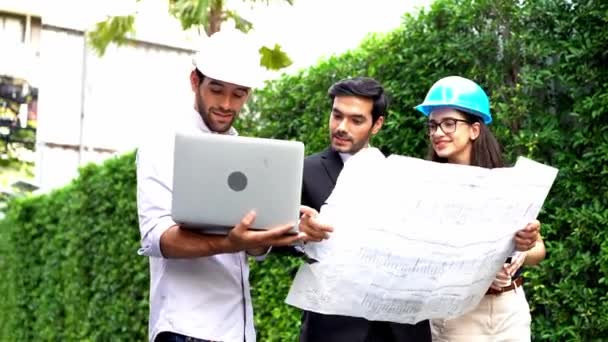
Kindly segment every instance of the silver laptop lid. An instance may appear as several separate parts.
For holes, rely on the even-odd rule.
[[[215,233],[223,233],[236,225],[249,210],[255,210],[257,215],[252,228],[263,229],[289,223],[296,224],[299,214],[304,154],[304,146],[301,142],[281,140],[208,134],[193,132],[178,132],[175,140],[172,216],[175,221],[188,227]]]

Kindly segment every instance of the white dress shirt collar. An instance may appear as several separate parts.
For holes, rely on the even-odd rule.
[[[339,152],[339,154],[344,164],[347,160],[355,154],[351,153],[345,153]],[[372,146],[368,144],[368,145],[363,148],[368,148]]]
[[[342,153],[340,152],[339,154],[341,158],[343,163],[347,163],[345,162],[354,154],[348,153]]]

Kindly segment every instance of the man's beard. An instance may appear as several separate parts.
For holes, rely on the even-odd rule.
[[[341,153],[355,154],[355,153],[359,152],[362,148],[366,147],[369,142],[369,138],[371,135],[371,129],[369,135],[367,139],[359,141],[355,141],[350,135],[346,134],[341,134],[337,132],[335,133],[330,133],[330,141],[333,148],[337,151]],[[337,137],[347,139],[351,144],[349,148],[345,150],[341,147],[333,147],[333,137]]]
[[[232,115],[232,120],[227,124],[219,125],[211,120],[209,115],[209,111],[222,112],[219,108],[213,107],[209,108],[208,112],[207,107],[201,95],[198,93],[196,99],[197,103],[198,113],[209,130],[213,132],[220,133],[224,133],[228,131],[232,126],[237,115],[235,111],[229,111]]]

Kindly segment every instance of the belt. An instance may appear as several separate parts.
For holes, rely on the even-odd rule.
[[[486,295],[499,295],[505,292],[511,291],[517,287],[521,287],[523,284],[523,277],[520,276],[514,280],[513,280],[509,286],[503,287],[499,290],[495,290],[494,288],[489,288],[486,293]]]

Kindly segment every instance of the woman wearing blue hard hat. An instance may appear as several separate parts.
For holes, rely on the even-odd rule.
[[[488,96],[479,85],[468,79],[456,75],[439,79],[428,92],[423,103],[414,107],[428,117],[427,125],[430,143],[429,159],[437,162],[463,164],[489,168],[504,167],[500,146],[488,126],[492,121]],[[491,286],[477,307],[472,311],[456,319],[431,321],[433,341],[530,341],[530,327],[531,319],[529,307],[522,287],[521,266],[537,264],[545,258],[545,246],[538,232],[540,225],[539,221],[533,221],[517,233],[515,239],[517,250],[507,261],[497,274]]]

